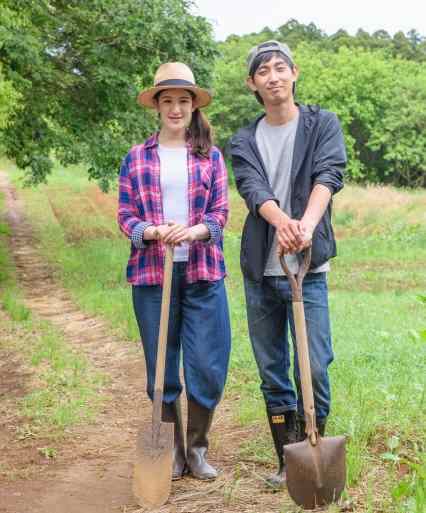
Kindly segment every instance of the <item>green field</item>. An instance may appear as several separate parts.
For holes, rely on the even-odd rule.
[[[426,192],[348,186],[335,198],[334,223],[338,239],[338,258],[333,261],[329,281],[335,360],[331,368],[333,391],[333,410],[329,425],[329,434],[346,434],[348,438],[348,500],[355,496],[363,502],[366,511],[412,513],[424,513],[426,506],[426,271]],[[103,316],[117,333],[135,341],[138,337],[124,272],[128,254],[128,243],[119,232],[115,222],[115,192],[103,196],[78,167],[55,171],[47,186],[20,190],[44,253],[58,277],[84,310]],[[234,400],[236,422],[256,427],[250,431],[258,434],[242,444],[241,453],[262,461],[272,461],[271,441],[266,427],[263,400],[260,394],[257,373],[248,338],[239,257],[240,230],[245,208],[235,191],[231,190],[231,217],[226,235],[225,248],[229,276],[227,282],[232,317],[233,351],[226,395]],[[15,183],[20,188],[20,176],[9,163],[9,171]],[[0,236],[8,229],[2,225]]]

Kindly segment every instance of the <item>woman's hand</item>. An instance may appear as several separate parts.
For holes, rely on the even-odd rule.
[[[210,238],[210,232],[206,225],[200,224],[189,227],[172,221],[166,224],[155,226],[151,226],[146,229],[144,233],[144,238],[147,240],[159,240],[165,244],[178,245],[182,244],[184,242],[191,243],[197,240],[204,240]]]
[[[181,231],[177,233],[173,240],[173,244],[180,244],[183,242],[191,243],[198,240],[205,240],[210,238],[210,231],[208,227],[203,223],[202,223],[189,227],[184,227]]]
[[[155,226],[155,225],[150,226],[144,230],[144,236],[143,236],[145,240],[163,240],[167,235],[170,231],[172,226],[171,223],[169,224],[164,224]]]
[[[190,230],[187,226],[177,223],[173,223],[170,228],[164,236],[160,236],[160,239],[163,243],[173,245],[179,245],[183,242],[192,242],[193,239]]]

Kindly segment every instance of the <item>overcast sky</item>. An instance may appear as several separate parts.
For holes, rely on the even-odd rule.
[[[194,0],[196,6],[195,13],[208,18],[213,24],[217,40],[222,40],[231,34],[243,35],[252,32],[257,32],[266,26],[275,29],[290,19],[294,18],[301,23],[307,24],[313,22],[321,29],[328,34],[332,34],[342,27],[351,34],[355,34],[359,27],[371,33],[380,29],[384,29],[392,35],[399,30],[406,32],[413,28],[426,37],[426,5],[424,0],[350,0],[286,0]]]

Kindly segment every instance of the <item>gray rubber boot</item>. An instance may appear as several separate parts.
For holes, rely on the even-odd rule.
[[[211,480],[216,478],[218,474],[217,470],[209,464],[206,460],[208,449],[208,435],[214,415],[214,409],[210,410],[205,408],[194,401],[188,400],[188,415],[187,438],[187,462],[190,474],[194,477],[201,480]]]
[[[162,420],[165,422],[169,422],[174,424],[174,439],[173,462],[172,479],[175,480],[181,479],[187,470],[185,451],[182,419],[180,402],[179,397],[174,403],[162,403]]]
[[[276,473],[271,475],[267,478],[267,482],[273,489],[280,489],[284,487],[286,482],[284,454],[283,447],[288,444],[297,442],[297,432],[296,411],[289,411],[277,414],[276,412],[267,411],[268,419],[275,448],[278,460],[278,468]]]

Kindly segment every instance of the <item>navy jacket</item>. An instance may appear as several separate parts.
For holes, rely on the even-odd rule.
[[[300,115],[296,135],[291,174],[291,210],[293,219],[301,219],[305,211],[313,187],[317,184],[327,186],[333,195],[343,187],[343,173],[346,163],[346,154],[341,126],[335,114],[321,109],[317,106],[298,105]],[[257,124],[264,114],[233,136],[230,142],[229,149],[232,159],[232,165],[238,191],[245,201],[249,211],[242,233],[240,262],[244,276],[258,282],[262,280],[264,271],[275,233],[275,228],[260,216],[258,209],[266,200],[273,200],[280,204],[273,192],[268,180],[266,170],[256,143],[255,134]],[[313,234],[311,268],[317,267],[336,255],[336,245],[331,222],[331,202]]]

